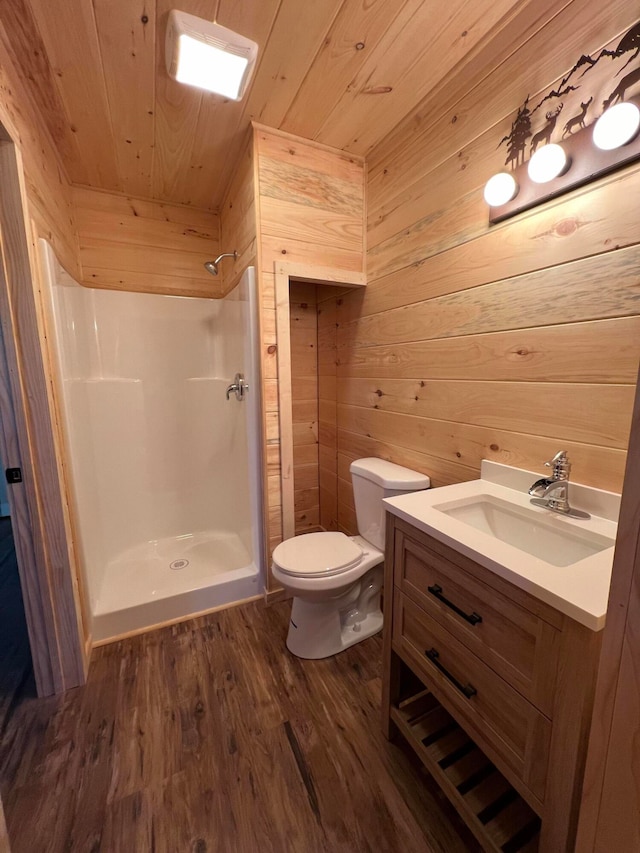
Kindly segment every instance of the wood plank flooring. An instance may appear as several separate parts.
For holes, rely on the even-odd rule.
[[[97,649],[86,686],[47,700],[25,698],[13,709],[0,750],[0,778],[13,853],[184,853],[210,853],[380,851],[461,853],[478,848],[442,795],[406,749],[386,743],[380,731],[381,641],[379,635],[325,661],[302,661],[288,654],[284,645],[290,604],[285,602],[266,607],[260,602],[210,615]]]
[[[0,520],[0,739],[4,728],[6,719],[18,694],[23,692],[32,672],[30,649],[10,518],[3,516]],[[35,695],[35,687],[32,680],[28,686],[31,695]]]

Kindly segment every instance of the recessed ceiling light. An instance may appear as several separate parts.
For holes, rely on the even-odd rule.
[[[624,145],[632,140],[636,135],[640,126],[640,111],[634,103],[622,102],[605,111],[595,124],[593,135],[593,143],[602,150],[613,150]]]
[[[537,183],[545,183],[561,175],[566,169],[568,165],[568,161],[566,153],[560,145],[552,143],[544,146],[536,151],[531,158],[528,165],[528,174],[531,180]]]
[[[496,174],[489,179],[484,189],[484,198],[487,204],[493,207],[501,206],[511,200],[516,194],[518,190],[518,185],[512,175],[506,172],[502,172]]]
[[[167,70],[170,76],[180,82],[222,95],[232,100],[240,100],[245,92],[255,67],[258,44],[222,26],[173,9],[169,16],[166,35],[165,51]]]

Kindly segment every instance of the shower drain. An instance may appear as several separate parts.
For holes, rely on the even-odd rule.
[[[175,570],[182,569],[189,565],[189,560],[185,559],[178,559],[170,563],[170,569]]]

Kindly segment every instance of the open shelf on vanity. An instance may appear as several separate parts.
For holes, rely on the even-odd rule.
[[[538,850],[540,819],[429,690],[422,690],[389,710],[392,720],[468,825],[484,849],[498,853],[533,853]]]

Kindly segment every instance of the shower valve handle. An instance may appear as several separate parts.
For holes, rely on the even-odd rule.
[[[248,384],[245,382],[243,374],[237,373],[234,378],[233,383],[228,386],[226,390],[226,399],[229,400],[232,393],[235,393],[237,401],[243,401],[249,388]]]

